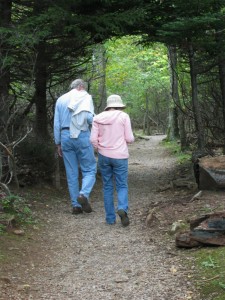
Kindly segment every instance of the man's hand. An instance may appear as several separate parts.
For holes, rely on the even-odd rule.
[[[60,144],[55,146],[57,146],[57,152],[60,157],[64,156],[62,154],[61,144],[60,146]]]

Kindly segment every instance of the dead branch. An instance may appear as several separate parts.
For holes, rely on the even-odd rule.
[[[219,275],[217,275],[211,278],[200,280],[197,281],[199,282],[203,282],[201,283],[206,282],[219,278],[221,276]]]
[[[11,157],[13,159],[14,159],[13,155],[7,146],[6,146],[2,143],[0,141],[0,146],[6,151],[7,155]]]
[[[7,146],[0,142],[0,147],[2,147],[5,151],[8,156],[8,163],[10,175],[10,177],[6,185],[7,186],[11,181],[13,177],[14,177],[17,188],[19,188],[19,182],[17,177],[17,173],[15,159],[13,151],[9,150],[12,149],[14,150],[15,147],[25,139],[32,130],[32,128],[30,129],[28,129],[26,133],[23,137],[21,137],[14,142]],[[1,177],[0,179],[1,181]]]
[[[191,202],[197,199],[201,199],[200,198],[202,195],[202,191],[200,191],[194,195],[191,199],[190,202]]]
[[[5,184],[1,182],[0,181],[0,186],[7,195],[10,196],[11,194],[10,190],[9,189],[6,184]]]
[[[16,141],[12,143],[13,150],[18,144],[19,144],[27,137],[30,132],[32,132],[32,128],[31,128],[27,130],[26,134],[22,137],[21,137]]]

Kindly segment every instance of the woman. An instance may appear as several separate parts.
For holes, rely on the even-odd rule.
[[[116,188],[118,201],[117,206],[117,212],[121,219],[122,226],[129,226],[128,209],[128,158],[129,156],[127,144],[134,142],[134,137],[131,126],[129,115],[122,111],[125,107],[119,95],[112,95],[107,98],[107,106],[103,112],[95,116],[93,121],[90,140],[95,149],[98,151],[98,163],[100,172],[101,172],[103,184],[104,204],[106,216],[106,222],[113,225],[116,221],[116,217],[114,203],[114,179]]]

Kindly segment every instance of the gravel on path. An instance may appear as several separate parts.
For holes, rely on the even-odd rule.
[[[172,174],[175,163],[175,158],[171,157],[159,143],[165,136],[152,136],[147,140],[138,140],[133,144],[129,146],[130,151],[129,166],[129,195],[130,207],[129,211],[130,225],[125,228],[121,226],[119,216],[115,225],[107,225],[105,222],[101,181],[99,176],[91,197],[93,212],[89,214],[85,213],[81,215],[72,215],[67,192],[63,193],[65,198],[61,198],[61,193],[43,209],[37,212],[38,217],[46,225],[36,232],[28,242],[19,261],[15,263],[13,268],[4,268],[1,276],[9,279],[9,283],[0,283],[0,300],[7,300],[29,299],[38,300],[104,300],[128,299],[133,300],[181,300],[196,299],[186,270],[179,255],[171,241],[161,237],[163,228],[159,225],[153,229],[146,226],[145,221],[150,204],[161,200],[161,194],[157,192],[158,187]],[[166,197],[163,201],[169,201]]]

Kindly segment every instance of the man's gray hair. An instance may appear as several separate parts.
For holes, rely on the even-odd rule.
[[[85,90],[87,87],[85,81],[81,79],[77,79],[73,81],[70,86],[71,89],[78,88],[80,86],[82,86]]]

